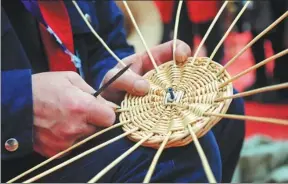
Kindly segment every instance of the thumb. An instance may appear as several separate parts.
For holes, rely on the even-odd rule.
[[[147,94],[150,88],[149,82],[145,79],[139,75],[133,72],[127,71],[115,81],[111,84],[111,87],[123,91],[125,91],[131,94],[136,95],[143,95]],[[105,82],[109,81],[112,77],[118,73],[120,69],[118,68],[114,68],[107,73],[105,78]]]

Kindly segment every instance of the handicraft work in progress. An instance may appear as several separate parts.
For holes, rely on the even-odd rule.
[[[287,11],[251,41],[224,66],[213,61],[213,57],[251,1],[247,1],[219,42],[212,54],[208,57],[198,57],[199,52],[221,14],[229,2],[225,1],[208,29],[194,55],[188,59],[185,63],[177,63],[175,59],[175,51],[180,13],[183,1],[179,1],[174,32],[174,43],[173,47],[174,59],[158,67],[137,25],[126,1],[124,0],[123,3],[146,49],[154,68],[143,76],[150,82],[151,89],[148,94],[140,97],[127,94],[121,104],[121,108],[117,110],[120,122],[108,128],[104,129],[77,143],[68,149],[61,152],[7,182],[10,183],[17,181],[21,178],[90,140],[115,128],[121,128],[124,132],[118,136],[94,147],[50,169],[23,182],[28,183],[36,181],[41,178],[66,166],[73,162],[118,140],[124,138],[128,138],[136,143],[129,149],[92,178],[87,182],[92,183],[96,182],[111,169],[140,146],[144,146],[158,149],[145,177],[143,183],[149,183],[158,160],[165,148],[184,146],[188,144],[194,144],[199,154],[207,178],[210,183],[216,183],[216,182],[203,150],[198,140],[203,136],[217,123],[223,118],[259,121],[265,123],[272,123],[288,125],[288,120],[284,120],[269,118],[228,114],[226,113],[233,98],[237,98],[263,92],[288,88],[288,83],[270,86],[236,94],[233,94],[233,87],[232,82],[251,71],[256,69],[288,53],[288,48],[276,54],[232,77],[229,74],[226,70],[235,60],[255,43],[259,39],[276,26],[288,16],[288,11]],[[125,67],[126,65],[116,56],[92,27],[75,1],[73,1],[75,7],[91,31],[114,58]],[[125,72],[134,72],[130,69]]]

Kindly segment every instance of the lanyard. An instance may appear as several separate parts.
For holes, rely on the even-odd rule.
[[[38,21],[44,25],[46,29],[59,45],[63,52],[70,56],[71,60],[76,68],[78,69],[80,74],[83,79],[84,77],[84,73],[81,65],[81,61],[79,57],[75,55],[65,46],[61,40],[53,30],[45,21],[43,18],[38,5],[37,1],[33,0],[30,1],[26,0],[21,0],[24,5],[28,11],[32,13],[32,14]]]

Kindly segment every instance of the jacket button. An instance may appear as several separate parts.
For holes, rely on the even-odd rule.
[[[85,17],[87,21],[91,23],[91,18],[89,14],[85,14]]]
[[[19,145],[18,141],[14,138],[12,138],[8,139],[5,143],[5,146],[6,150],[12,152],[17,150],[19,146]]]

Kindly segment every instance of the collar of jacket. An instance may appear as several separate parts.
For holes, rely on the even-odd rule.
[[[69,51],[70,50],[74,55],[74,45],[73,34],[69,15],[65,6],[64,1],[32,1],[22,0],[23,3],[28,11],[39,21],[41,36],[47,58],[49,62],[49,67],[51,71],[76,71],[75,65],[71,61],[71,57],[65,53],[63,51],[60,47],[48,32],[46,29],[45,25],[49,25],[59,38]]]

